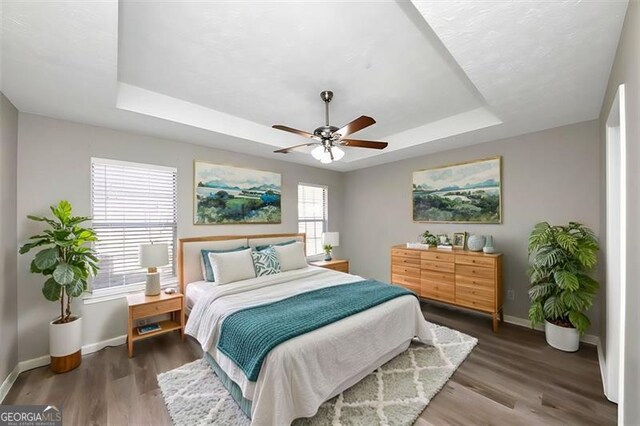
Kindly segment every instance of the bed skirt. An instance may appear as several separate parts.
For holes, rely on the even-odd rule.
[[[226,374],[209,353],[205,352],[204,354],[204,358],[215,373],[219,378],[224,386],[230,394],[233,399],[239,406],[244,414],[249,418],[251,418],[252,403],[253,402],[243,397],[240,387],[232,380]]]

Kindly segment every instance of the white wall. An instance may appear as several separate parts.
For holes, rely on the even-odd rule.
[[[19,113],[18,183],[18,241],[22,242],[40,229],[40,225],[26,219],[27,214],[45,215],[49,213],[48,206],[62,199],[69,199],[78,215],[90,215],[90,157],[99,157],[178,167],[178,237],[224,234],[240,234],[297,232],[297,182],[321,184],[329,186],[329,230],[341,231],[342,195],[341,174],[317,168],[245,155],[103,128],[88,126],[29,114]],[[282,225],[193,225],[192,215],[193,163],[195,159],[244,167],[252,167],[281,173],[283,181],[282,196]],[[56,316],[57,305],[46,301],[41,294],[42,277],[28,273],[31,255],[18,257],[18,308],[20,313],[18,327],[21,338],[19,344],[19,360],[34,358],[48,353],[48,321]],[[91,305],[75,304],[76,312],[82,313],[84,327],[83,344],[88,344],[125,334],[127,317],[125,299],[120,299]]]
[[[5,96],[0,92],[0,337],[0,385],[18,363],[17,314],[17,285],[16,268],[17,238],[15,225],[16,221],[16,192],[18,112]]]
[[[493,235],[495,247],[504,254],[503,270],[504,276],[505,314],[527,319],[528,310],[527,245],[528,235],[535,224],[542,221],[558,224],[574,221],[583,222],[598,234],[600,226],[600,159],[598,121],[590,121],[505,139],[368,168],[347,173],[345,183],[345,213],[343,247],[350,257],[352,272],[382,280],[390,280],[390,249],[392,245],[416,240],[418,235],[428,228],[433,234],[442,233],[464,232]],[[412,172],[439,166],[502,155],[503,176],[502,191],[503,224],[491,225],[413,223],[411,207]],[[598,300],[589,315],[594,323],[591,332],[598,331],[599,307]],[[514,290],[515,300],[507,300],[507,290]]]
[[[603,153],[606,145],[605,130],[606,120],[619,84],[625,84],[626,106],[627,174],[627,231],[626,306],[625,329],[621,331],[625,341],[623,365],[624,370],[623,387],[619,397],[620,403],[619,419],[620,424],[631,425],[640,423],[640,347],[640,334],[637,329],[640,322],[640,310],[637,305],[640,300],[640,261],[640,220],[640,171],[637,167],[640,163],[640,1],[630,0],[616,56],[608,84],[600,119],[601,129],[601,148]],[[605,188],[603,174],[601,187]],[[601,328],[603,335],[605,329],[603,324]]]

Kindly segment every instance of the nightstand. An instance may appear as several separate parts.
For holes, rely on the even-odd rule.
[[[349,273],[349,261],[347,260],[333,259],[329,261],[322,260],[320,261],[314,261],[310,262],[309,261],[310,265],[324,268],[346,273]]]
[[[180,331],[182,340],[184,340],[184,330],[185,320],[183,295],[178,293],[168,294],[162,292],[158,296],[147,296],[143,293],[127,295],[128,309],[128,353],[129,357],[133,357],[133,344],[135,341],[155,336],[173,331]],[[143,334],[139,334],[136,321],[141,319],[170,313],[170,319],[159,321],[160,328],[162,329]]]

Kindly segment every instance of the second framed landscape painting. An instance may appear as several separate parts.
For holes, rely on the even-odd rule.
[[[413,187],[412,191],[413,209],[413,220],[417,222],[477,223],[496,224],[502,223],[501,188],[501,157],[495,157],[461,164],[457,164],[419,171],[413,173]]]
[[[194,224],[281,224],[281,175],[277,173],[209,163],[196,161],[194,165]]]

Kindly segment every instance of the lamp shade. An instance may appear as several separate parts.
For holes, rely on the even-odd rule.
[[[322,238],[323,244],[328,244],[332,246],[332,247],[339,246],[339,232],[326,232],[322,234]]]
[[[148,268],[163,266],[169,263],[168,254],[168,244],[163,243],[159,244],[146,244],[140,245],[140,251],[139,255],[140,261],[140,266]]]

